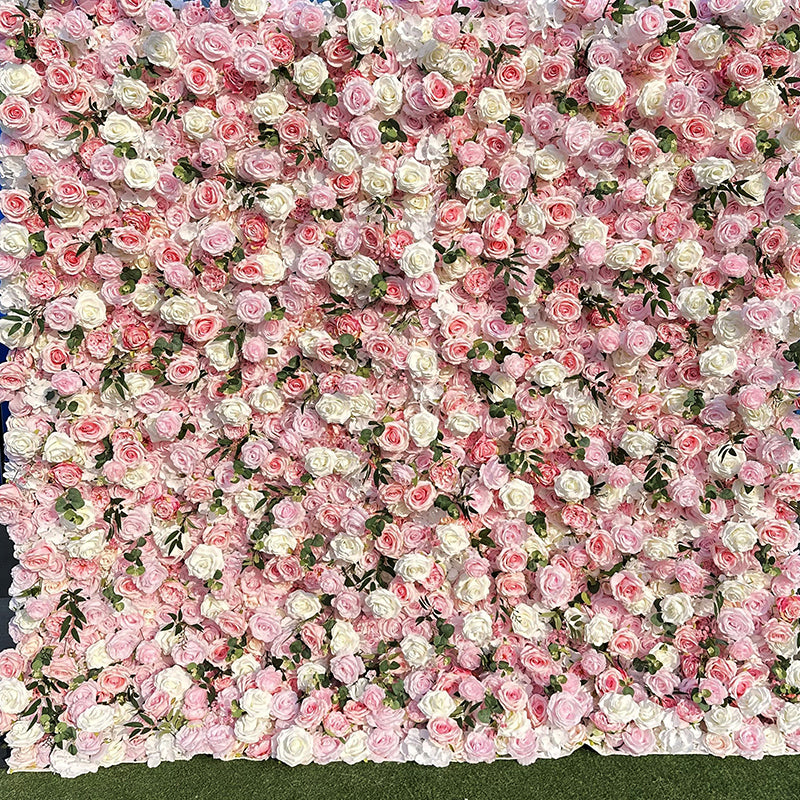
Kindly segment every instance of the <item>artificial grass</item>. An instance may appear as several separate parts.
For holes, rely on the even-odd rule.
[[[527,767],[511,761],[477,765],[458,764],[442,769],[411,764],[338,764],[290,768],[273,760],[265,762],[244,761],[222,762],[206,757],[166,764],[152,770],[142,765],[122,765],[70,780],[43,773],[0,774],[0,800],[228,800],[522,800],[769,800],[794,800],[800,793],[800,759],[792,756],[750,761],[735,756],[723,759],[705,756],[603,757],[585,748],[568,757],[557,760],[541,760]]]

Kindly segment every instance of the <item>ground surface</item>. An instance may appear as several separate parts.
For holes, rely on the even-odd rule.
[[[378,764],[311,766],[291,769],[277,762],[220,762],[204,757],[150,769],[141,765],[122,765],[69,781],[45,774],[20,773],[0,776],[0,800],[246,800],[529,800],[646,800],[795,800],[800,794],[800,757],[766,758],[758,763],[738,758],[720,759],[696,756],[603,757],[583,749],[572,756],[554,761],[540,761],[525,768],[514,762],[499,762],[489,765],[456,765],[442,769],[414,765]]]

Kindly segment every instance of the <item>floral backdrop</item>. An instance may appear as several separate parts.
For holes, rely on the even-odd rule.
[[[0,727],[12,749],[11,769],[50,769],[68,777],[120,762],[275,757],[288,764],[411,760],[431,765],[562,756],[587,743],[602,753],[704,753],[756,757],[800,750],[800,454],[800,163],[800,8],[783,0],[455,0],[333,0],[216,0],[173,6],[163,0],[34,0],[22,6],[0,3],[0,213],[0,339],[11,351],[0,371],[0,396],[10,407],[0,517],[15,543],[13,649],[0,653]]]

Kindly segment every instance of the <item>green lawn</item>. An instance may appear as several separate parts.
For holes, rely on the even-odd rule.
[[[795,800],[800,794],[800,757],[769,757],[757,762],[735,757],[723,759],[699,756],[603,757],[585,749],[561,760],[542,760],[524,768],[515,762],[498,762],[488,765],[453,765],[444,769],[407,764],[339,764],[290,768],[278,762],[219,762],[205,756],[152,769],[139,765],[122,765],[68,781],[47,774],[21,773],[0,775],[0,800],[270,800],[528,800],[701,800]]]

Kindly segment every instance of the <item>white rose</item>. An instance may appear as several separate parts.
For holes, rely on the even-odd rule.
[[[476,108],[478,115],[483,122],[488,123],[495,123],[508,118],[511,113],[511,108],[508,100],[503,90],[494,88],[485,87],[481,91],[478,97]]]
[[[547,222],[544,213],[539,205],[533,202],[526,200],[517,209],[517,223],[527,234],[539,236],[545,231]]]
[[[436,527],[436,533],[441,550],[446,554],[450,556],[456,555],[469,547],[470,541],[469,535],[463,526],[457,523],[446,523]]]
[[[669,200],[675,185],[674,181],[669,173],[665,170],[656,170],[650,177],[647,184],[645,200],[647,205],[653,207],[663,205]]]
[[[706,712],[704,721],[707,729],[713,733],[728,735],[738,730],[743,725],[743,717],[739,709],[734,706],[715,706]]]
[[[456,179],[456,187],[460,195],[465,198],[475,198],[484,188],[488,179],[489,172],[484,168],[479,166],[471,166],[461,170]]]
[[[206,343],[204,348],[204,352],[214,367],[219,371],[226,371],[230,369],[237,363],[238,359],[236,352],[230,353],[229,341],[222,339]]]
[[[747,522],[741,521],[731,521],[724,526],[721,538],[723,545],[729,550],[733,552],[748,552],[754,547],[758,540],[757,532],[753,525]]]
[[[374,260],[362,254],[356,254],[354,257],[344,262],[350,279],[356,284],[360,283],[364,284],[369,282],[371,278],[379,272],[378,266]]]
[[[94,329],[101,326],[106,320],[106,309],[105,304],[98,294],[90,290],[83,290],[78,293],[75,302],[74,311],[77,321],[82,328],[87,329]]]
[[[607,692],[600,697],[599,705],[600,709],[612,723],[625,724],[633,721],[638,716],[638,708],[636,702],[631,695],[611,692]]]
[[[153,285],[146,285],[138,284],[132,296],[132,305],[139,311],[144,314],[148,314],[152,312],[158,304],[161,298],[160,294]]]
[[[708,460],[708,467],[711,472],[719,477],[726,478],[730,478],[736,475],[746,459],[742,450],[736,446],[729,443],[717,448],[709,453]]]
[[[427,692],[418,703],[421,712],[430,718],[450,717],[456,709],[457,704],[447,691],[434,689]]]
[[[395,179],[398,190],[408,193],[417,194],[423,191],[429,183],[431,179],[431,169],[426,165],[420,163],[412,158],[404,160],[397,169],[395,173]]]
[[[700,373],[704,376],[715,377],[726,377],[731,375],[737,370],[737,351],[733,348],[722,345],[714,345],[701,353],[699,360]]]
[[[422,410],[412,416],[408,423],[409,434],[413,442],[419,447],[426,447],[432,443],[437,437],[438,433],[438,418],[426,410]]]
[[[407,582],[420,582],[427,579],[434,565],[434,561],[432,557],[426,554],[420,553],[414,553],[401,556],[396,563],[395,568],[397,574]]]
[[[114,661],[110,657],[106,649],[106,640],[98,640],[90,645],[86,651],[86,660],[87,666],[91,669],[98,669],[110,666]]]
[[[0,253],[18,259],[26,258],[31,253],[31,247],[28,230],[21,224],[0,222]]]
[[[254,389],[249,398],[250,405],[263,413],[276,413],[280,411],[283,406],[283,399],[279,392],[273,387],[266,385],[262,385]]]
[[[221,549],[215,545],[199,544],[194,549],[185,562],[190,575],[206,581],[214,577],[217,572],[221,572],[224,567],[224,555]]]
[[[126,115],[125,116],[113,111],[109,112],[101,129],[101,135],[107,142],[115,144],[124,142],[135,143],[141,140],[143,136],[142,128],[132,119]]]
[[[41,86],[41,78],[30,64],[19,64],[5,63],[0,68],[0,92],[6,95],[26,97],[36,92]]]
[[[275,757],[280,761],[292,767],[304,764],[310,764],[313,759],[313,738],[308,731],[298,726],[292,726],[278,732],[275,738]]]
[[[499,497],[506,510],[516,514],[529,510],[534,498],[534,490],[531,484],[518,478],[513,478],[499,490]]]
[[[584,473],[577,470],[568,469],[561,472],[554,481],[554,491],[558,497],[568,502],[577,502],[585,499],[589,497],[591,493],[591,487],[588,478]]]
[[[401,268],[406,275],[412,278],[416,278],[433,271],[436,263],[436,251],[430,243],[423,241],[418,241],[410,244],[404,249],[400,261]]]
[[[9,747],[25,749],[35,746],[45,735],[44,728],[37,722],[30,723],[27,718],[23,718],[12,725],[6,736],[6,743]]]
[[[285,609],[288,615],[299,620],[306,620],[312,618],[320,612],[322,607],[320,602],[317,596],[302,590],[297,590],[288,595],[285,604]]]
[[[585,428],[591,428],[600,423],[602,416],[598,407],[592,400],[584,399],[577,402],[570,403],[568,410],[568,419],[574,425]]]
[[[800,661],[794,659],[787,668],[786,677],[786,681],[790,686],[800,687]]]
[[[232,12],[238,21],[245,24],[259,22],[265,15],[269,5],[268,0],[232,0],[230,7]]]
[[[335,472],[346,476],[350,475],[361,468],[361,464],[360,460],[356,454],[350,451],[344,450],[337,450],[334,455],[335,457]]]
[[[286,99],[283,95],[276,92],[265,92],[256,96],[251,106],[251,114],[258,122],[262,122],[268,124],[273,124],[279,121],[288,109],[288,103]]]
[[[265,719],[269,717],[272,705],[272,697],[271,693],[265,690],[253,687],[245,691],[239,701],[239,705],[242,710],[256,718]]]
[[[144,159],[137,158],[126,161],[123,171],[123,175],[126,183],[130,188],[135,189],[152,190],[158,182],[159,174],[155,164],[151,161]]]
[[[360,156],[350,142],[342,139],[338,139],[328,148],[327,160],[331,169],[340,174],[347,175],[352,174],[361,164]]]
[[[534,367],[533,372],[533,379],[541,386],[549,387],[561,385],[566,377],[566,370],[561,363],[554,359],[546,359]]]
[[[31,700],[32,695],[23,682],[14,678],[4,678],[0,680],[0,712],[11,715],[19,714],[24,710]]]
[[[297,544],[297,540],[295,536],[289,529],[278,527],[272,529],[264,540],[264,548],[267,553],[277,556],[287,556],[292,553]]]
[[[349,654],[353,654],[359,651],[361,644],[359,635],[349,621],[337,620],[335,623],[331,632],[330,642],[331,650],[334,655]]]
[[[437,377],[439,373],[436,352],[429,348],[417,346],[410,348],[407,357],[407,363],[409,371],[414,378],[425,380],[431,380]]]
[[[363,555],[364,551],[364,542],[358,537],[345,534],[339,534],[334,537],[330,543],[331,549],[336,559],[353,564],[358,563]]]
[[[750,328],[743,316],[741,310],[732,309],[723,311],[716,315],[712,328],[714,335],[721,343],[730,345],[739,343],[749,333]]]
[[[171,324],[178,325],[188,325],[200,312],[199,304],[192,298],[182,295],[175,295],[165,300],[159,311],[160,318]]]
[[[176,40],[174,35],[168,32],[152,32],[145,39],[142,46],[143,52],[145,56],[152,64],[169,69],[175,68],[179,62],[179,57]]]
[[[254,258],[260,266],[261,278],[255,282],[271,286],[280,282],[284,279],[287,270],[285,262],[277,253],[271,252],[266,252],[255,255]]]
[[[520,602],[512,611],[511,616],[511,621],[512,629],[515,634],[527,639],[537,639],[544,634],[545,625],[541,618],[539,611],[535,607]]]
[[[197,141],[201,141],[211,136],[215,120],[214,115],[211,110],[200,106],[193,106],[184,113],[181,119],[183,129],[188,138]]]
[[[675,301],[676,306],[684,318],[695,322],[699,322],[707,318],[710,312],[710,308],[714,301],[713,295],[703,286],[689,286],[681,289]]]
[[[305,461],[306,469],[315,477],[322,477],[333,474],[336,461],[334,452],[328,448],[320,447],[313,447],[308,450],[305,456]]]
[[[781,732],[788,735],[796,733],[800,728],[800,704],[787,702],[778,713],[778,726]]]
[[[371,197],[386,197],[392,194],[393,190],[393,177],[391,172],[381,166],[373,164],[364,168],[362,172],[362,187],[365,193]]]
[[[469,435],[480,428],[480,420],[474,415],[464,410],[456,410],[449,414],[446,421],[446,427],[458,436],[463,438]]]
[[[492,387],[489,393],[489,397],[492,402],[498,403],[513,396],[516,390],[517,384],[514,378],[498,371],[490,374],[490,380]]]
[[[609,618],[602,614],[595,614],[584,627],[583,635],[586,642],[596,647],[606,644],[611,638],[614,632],[614,628],[613,624]]]
[[[626,430],[621,439],[620,445],[632,458],[642,458],[653,454],[659,440],[650,432],[638,430]]]
[[[726,47],[725,36],[724,32],[718,25],[707,24],[696,28],[691,37],[688,47],[689,56],[696,61],[702,61],[715,62]]]
[[[35,432],[22,428],[12,428],[7,431],[4,437],[4,442],[6,451],[11,459],[17,461],[30,461],[36,454],[42,442]]]
[[[380,619],[389,619],[394,618],[400,613],[401,605],[397,596],[387,589],[380,588],[371,592],[365,600],[365,604],[373,616]]]
[[[315,54],[311,54],[294,63],[294,80],[300,91],[307,95],[314,95],[319,89],[328,77],[328,72],[327,67],[322,58]]]
[[[606,253],[605,258],[605,264],[612,269],[623,270],[632,268],[638,260],[640,251],[638,246],[634,243],[623,243],[614,244]]]
[[[537,150],[532,159],[532,167],[538,177],[547,181],[552,181],[560,177],[566,172],[568,160],[566,155],[559,150],[555,145],[548,145],[538,150]]]
[[[699,266],[703,258],[703,250],[701,245],[697,240],[688,239],[676,243],[669,253],[668,258],[669,262],[677,271],[691,273]]]
[[[244,714],[235,721],[233,732],[237,741],[248,744],[256,743],[263,738],[268,726],[268,719],[262,718],[247,714]]]
[[[749,687],[737,701],[737,705],[739,709],[743,714],[745,718],[753,718],[765,713],[771,705],[773,695],[769,688],[757,685]]]
[[[713,157],[707,157],[699,159],[693,166],[692,170],[698,184],[703,188],[713,188],[734,177],[736,173],[736,169],[733,163],[728,159]]]
[[[581,247],[595,241],[605,243],[608,235],[608,228],[599,218],[592,216],[586,217],[579,217],[569,228],[570,237],[574,243]]]
[[[120,74],[114,76],[112,87],[112,93],[116,101],[126,109],[138,109],[143,107],[149,98],[149,88],[143,81],[127,77]]]
[[[382,21],[379,15],[368,9],[358,9],[347,16],[347,37],[354,50],[358,53],[363,55],[371,52],[380,40],[382,31]]]
[[[401,643],[400,648],[405,659],[412,668],[420,668],[425,666],[435,658],[436,653],[435,649],[426,638],[413,634],[406,635]]]
[[[236,492],[235,499],[236,505],[245,517],[252,518],[257,516],[261,517],[260,510],[256,508],[263,498],[262,494],[254,490],[246,489]]]
[[[487,643],[492,638],[492,619],[486,611],[480,610],[465,615],[463,625],[463,634],[466,639],[476,644],[482,645]]]
[[[334,394],[327,393],[320,396],[315,405],[315,410],[326,423],[333,424],[343,424],[351,417],[351,410],[349,397],[339,392]]]
[[[762,25],[775,19],[780,16],[785,7],[783,0],[745,0],[744,7],[744,11],[755,25]]]
[[[381,75],[373,82],[372,87],[378,106],[383,114],[388,117],[391,117],[398,113],[402,105],[403,91],[402,83],[395,75]]]
[[[481,602],[487,598],[489,594],[491,586],[490,578],[486,575],[475,577],[471,577],[467,575],[463,575],[457,582],[454,588],[455,593],[460,601],[473,605]]]
[[[284,221],[295,208],[295,197],[294,193],[290,187],[282,184],[274,183],[266,190],[265,195],[259,202],[260,207],[268,218],[274,221]]]
[[[463,85],[469,83],[475,71],[476,65],[475,61],[465,50],[457,49],[451,49],[448,53],[441,66],[441,70],[444,75],[456,85]]]
[[[770,82],[764,81],[749,90],[750,96],[742,106],[743,110],[756,117],[765,117],[771,115],[778,107],[781,101],[780,93],[776,85]]]
[[[107,705],[94,705],[81,712],[77,719],[77,724],[78,728],[89,733],[100,734],[105,732],[114,725],[114,712],[113,708]]]
[[[666,88],[666,81],[662,79],[649,80],[641,86],[636,102],[638,112],[645,118],[651,118],[658,115],[663,105]]]
[[[661,602],[661,615],[665,622],[677,625],[681,625],[688,620],[694,615],[694,609],[692,599],[690,596],[682,592],[678,592],[664,597]]]
[[[535,324],[530,326],[526,332],[526,339],[532,348],[545,352],[555,349],[559,345],[560,341],[561,335],[557,327],[547,324]]]
[[[217,413],[224,422],[233,425],[243,425],[251,416],[252,409],[245,401],[238,397],[229,397],[222,400],[217,407]]]
[[[72,438],[65,434],[58,432],[53,432],[48,436],[43,449],[43,455],[44,459],[53,463],[57,463],[71,460],[75,458],[78,452],[78,447]]]
[[[185,694],[193,684],[193,680],[186,670],[178,665],[174,665],[157,673],[154,680],[155,686],[159,691],[163,691],[172,698],[177,699],[182,699]]]
[[[625,92],[626,87],[625,82],[620,72],[608,66],[600,66],[593,70],[587,77],[585,82],[588,98],[593,104],[607,106],[614,105],[622,96]]]

